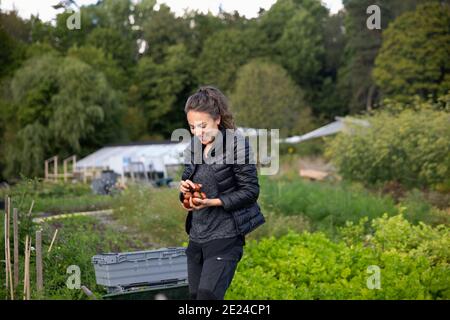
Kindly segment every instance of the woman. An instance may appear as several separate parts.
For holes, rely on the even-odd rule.
[[[264,218],[256,201],[259,195],[259,187],[256,166],[250,162],[251,152],[248,140],[235,131],[234,121],[225,96],[216,88],[209,86],[201,88],[186,101],[185,111],[192,135],[191,144],[185,151],[186,161],[180,188],[180,201],[184,200],[184,194],[191,191],[195,183],[199,184],[206,197],[193,203],[191,197],[189,211],[186,221],[186,231],[189,236],[189,243],[186,252],[188,264],[188,275],[190,298],[201,300],[223,299],[226,291],[231,283],[238,263],[241,259],[245,242],[245,235],[264,223]],[[244,161],[235,161],[244,155]]]

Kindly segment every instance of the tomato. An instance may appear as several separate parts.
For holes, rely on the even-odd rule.
[[[187,209],[191,209],[189,199],[184,199],[183,202],[183,206]]]
[[[201,187],[200,186],[199,184],[195,183],[194,182],[194,187],[190,189],[195,192],[199,192]]]
[[[192,197],[192,193],[188,192],[184,194],[184,199],[190,199],[188,198]]]
[[[201,198],[204,199],[208,198],[207,197],[205,193],[203,192],[199,193],[201,194]]]

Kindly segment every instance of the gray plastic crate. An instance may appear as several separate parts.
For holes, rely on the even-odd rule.
[[[150,286],[172,283],[187,282],[187,260],[185,252],[186,247],[172,247],[153,250],[118,253],[109,253],[96,255],[91,259],[94,266],[97,284],[99,284],[107,287],[109,293],[114,292],[122,292],[129,288],[135,287]]]

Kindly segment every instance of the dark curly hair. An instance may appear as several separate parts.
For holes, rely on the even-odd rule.
[[[203,86],[198,89],[196,93],[192,95],[188,98],[184,109],[186,114],[190,111],[206,112],[206,113],[210,114],[213,119],[216,120],[220,117],[221,119],[219,126],[220,129],[236,129],[233,116],[229,109],[229,104],[228,100],[222,92],[218,89],[212,86]]]

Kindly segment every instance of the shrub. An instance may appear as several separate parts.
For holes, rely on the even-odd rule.
[[[403,110],[394,112],[390,109],[379,111],[369,118],[370,127],[360,127],[349,123],[350,130],[339,134],[333,138],[327,139],[326,156],[330,158],[344,178],[362,182],[366,184],[376,184],[381,182],[396,181],[408,187],[426,187],[430,186],[436,188],[445,184],[450,174],[450,114],[445,111],[436,110],[427,104],[417,102],[416,110],[407,108]]]
[[[400,215],[390,217],[386,215],[373,221],[371,227],[373,231],[368,234],[367,218],[362,220],[356,227],[352,222],[342,229],[342,240],[334,243],[322,233],[290,233],[277,239],[273,237],[258,241],[249,241],[246,246],[244,256],[238,267],[236,275],[226,296],[227,299],[450,299],[450,262],[448,248],[450,244],[449,228],[444,226],[432,227],[422,224],[414,227]],[[380,289],[369,289],[367,284],[371,275],[368,271],[368,266],[378,266],[380,270]]]

